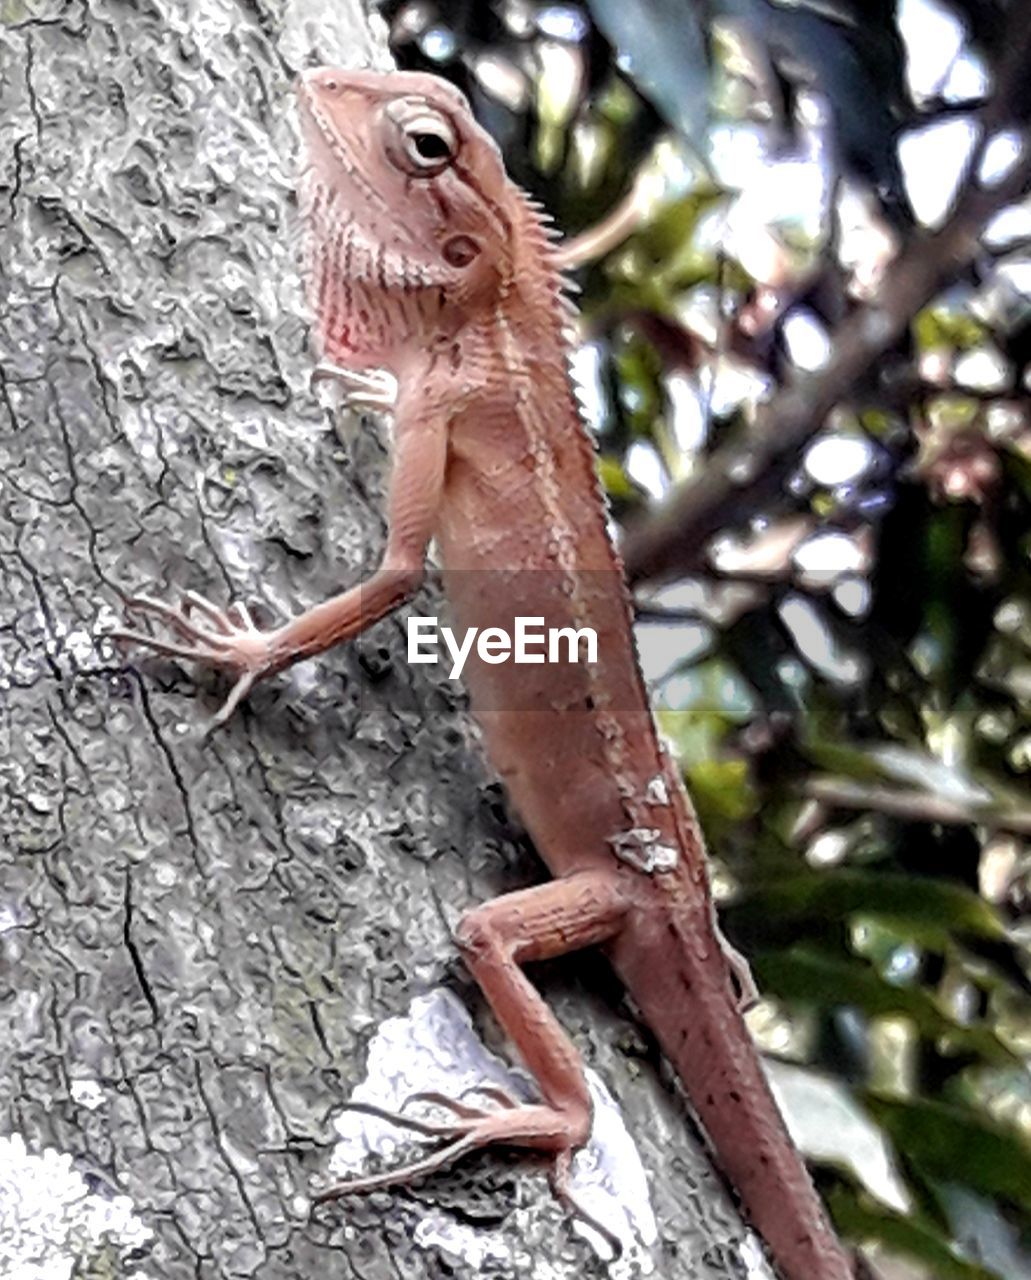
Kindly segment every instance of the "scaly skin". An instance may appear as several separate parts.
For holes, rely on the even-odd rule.
[[[555,881],[487,904],[466,916],[457,936],[467,962],[541,1088],[542,1104],[479,1109],[453,1103],[454,1122],[426,1129],[450,1140],[439,1153],[416,1166],[340,1185],[332,1195],[402,1181],[494,1141],[551,1152],[555,1187],[564,1196],[569,1156],[590,1132],[590,1106],[579,1055],[518,965],[592,943],[602,945],[679,1074],[725,1171],[786,1280],[847,1280],[854,1274],[778,1112],[741,1013],[729,958],[714,920],[700,829],[677,772],[658,741],[636,658],[629,598],[608,532],[589,439],[578,415],[567,372],[569,318],[553,247],[536,211],[505,175],[497,149],[454,88],[432,76],[319,70],[303,76],[299,98],[309,158],[300,193],[310,229],[308,276],[322,347],[329,366],[382,403],[382,385],[368,375],[385,368],[398,380],[388,542],[382,567],[370,580],[270,633],[259,632],[240,608],[224,613],[194,596],[181,611],[147,599],[136,604],[171,625],[176,641],[123,633],[166,652],[223,666],[239,677],[223,719],[257,679],[353,636],[401,602],[419,582],[429,537],[438,539],[448,595],[459,627],[511,626],[515,615],[542,618],[546,627],[595,628],[599,660],[593,664],[494,665],[470,658],[466,678],[488,752]]]

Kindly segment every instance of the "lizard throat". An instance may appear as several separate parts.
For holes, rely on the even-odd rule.
[[[443,296],[422,267],[369,232],[332,189],[314,179],[305,212],[308,224],[306,262],[310,304],[316,318],[320,343],[325,357],[343,364],[388,362],[390,355],[419,334],[432,331],[442,308]]]

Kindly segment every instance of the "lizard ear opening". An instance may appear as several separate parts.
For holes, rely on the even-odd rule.
[[[458,140],[454,129],[447,117],[420,98],[400,98],[386,105],[384,112],[389,123],[386,142],[387,155],[398,168],[415,177],[430,177],[439,173],[454,161],[458,148]]]

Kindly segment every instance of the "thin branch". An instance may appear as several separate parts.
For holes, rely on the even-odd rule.
[[[648,203],[646,192],[649,176],[643,167],[639,171],[629,192],[606,217],[589,229],[555,247],[553,252],[554,260],[560,270],[571,270],[598,259],[614,249],[639,228],[644,218]]]
[[[750,439],[745,445],[727,446],[714,452],[701,475],[681,488],[664,506],[628,529],[622,551],[630,582],[660,579],[696,569],[705,563],[706,542],[717,530],[741,523],[754,513],[756,501],[777,492],[813,435],[821,429],[830,411],[850,394],[880,358],[897,343],[916,314],[969,265],[980,250],[979,237],[991,217],[1026,192],[1031,183],[1031,144],[1026,140],[1018,161],[1000,181],[986,188],[977,179],[978,168],[993,134],[1012,120],[1015,97],[1031,69],[1031,26],[1023,16],[1011,23],[1009,51],[999,72],[997,92],[978,115],[979,141],[964,171],[964,182],[952,214],[940,231],[918,235],[893,263],[876,299],[852,313],[834,333],[832,357],[818,374],[795,377],[760,413]]]
[[[887,787],[865,786],[829,777],[815,777],[804,782],[799,789],[804,796],[830,806],[854,809],[867,809],[907,820],[948,825],[981,825],[993,830],[1031,837],[1031,811],[1007,811],[987,806],[965,806],[932,793],[910,790],[897,790]]]

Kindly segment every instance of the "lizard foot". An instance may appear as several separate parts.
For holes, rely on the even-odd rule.
[[[146,595],[129,596],[124,603],[128,611],[159,619],[177,639],[171,639],[146,631],[119,629],[106,633],[110,638],[124,643],[139,644],[161,654],[228,670],[238,677],[224,703],[213,719],[213,726],[224,724],[258,679],[274,669],[274,632],[261,632],[244,604],[236,603],[223,610],[195,591],[185,592],[178,608]]]
[[[374,1174],[345,1178],[312,1195],[314,1203],[323,1203],[348,1195],[412,1183],[447,1167],[473,1150],[496,1144],[526,1147],[553,1153],[550,1181],[554,1195],[573,1215],[599,1234],[618,1257],[623,1247],[621,1239],[579,1204],[570,1187],[571,1158],[580,1138],[575,1133],[575,1121],[556,1108],[541,1104],[529,1104],[494,1086],[484,1085],[466,1091],[494,1098],[501,1109],[490,1112],[433,1090],[412,1095],[407,1101],[424,1101],[451,1112],[455,1119],[447,1122],[430,1121],[362,1102],[352,1102],[347,1107],[444,1143],[423,1159]]]

